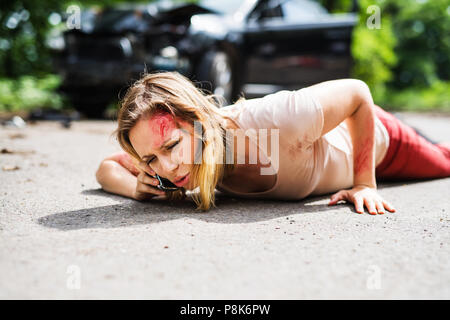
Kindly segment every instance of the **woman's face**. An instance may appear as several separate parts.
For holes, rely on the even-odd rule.
[[[129,136],[131,144],[143,161],[151,167],[158,175],[171,181],[171,182],[188,190],[192,190],[195,188],[193,178],[190,174],[193,167],[195,151],[199,147],[201,142],[194,138],[194,127],[186,121],[176,118],[180,127],[178,128],[173,116],[166,112],[152,115],[151,119],[141,119],[137,123],[130,131]],[[189,174],[187,181],[180,182],[177,180]]]

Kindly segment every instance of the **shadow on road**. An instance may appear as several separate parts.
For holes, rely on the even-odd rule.
[[[102,196],[121,201],[121,204],[63,212],[49,215],[38,219],[38,223],[46,227],[67,231],[72,230],[95,228],[116,228],[134,225],[158,223],[177,219],[192,218],[206,222],[226,224],[239,224],[266,221],[294,214],[304,214],[334,211],[339,207],[346,207],[355,214],[354,204],[343,203],[336,206],[330,207],[322,200],[329,200],[330,194],[318,197],[309,197],[305,199],[295,201],[236,198],[220,192],[216,192],[216,207],[205,213],[200,212],[195,210],[196,206],[191,198],[177,202],[169,202],[163,199],[156,199],[146,202],[140,202],[105,192],[101,189],[91,189],[81,192],[85,195]],[[377,187],[381,189],[426,182],[422,180],[408,181],[384,182]]]
[[[71,230],[95,228],[115,228],[143,224],[150,224],[179,219],[197,219],[205,222],[227,224],[233,224],[250,223],[269,220],[293,214],[300,214],[314,213],[331,210],[328,205],[314,203],[329,197],[308,198],[302,201],[263,200],[234,198],[219,192],[216,193],[216,202],[217,208],[213,208],[209,212],[203,213],[195,210],[196,206],[192,199],[176,202],[169,202],[163,199],[155,199],[150,202],[141,202],[106,193],[100,189],[83,190],[83,194],[107,196],[116,199],[120,199],[123,203],[114,205],[56,213],[38,219],[38,223],[46,227],[67,231]]]

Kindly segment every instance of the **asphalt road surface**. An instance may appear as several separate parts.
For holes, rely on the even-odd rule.
[[[356,214],[349,204],[327,207],[328,196],[289,202],[269,200],[249,200],[234,198],[218,193],[217,208],[208,213],[196,213],[194,204],[189,201],[174,205],[163,201],[143,203],[101,191],[95,179],[95,172],[101,160],[112,152],[120,150],[116,141],[108,136],[116,126],[112,121],[78,121],[68,129],[55,122],[39,122],[22,129],[0,126],[0,298],[49,299],[139,298],[152,299],[450,299],[450,179],[380,185],[380,194],[396,206],[398,212],[375,216]],[[450,141],[450,116],[403,114],[405,120],[438,141]]]

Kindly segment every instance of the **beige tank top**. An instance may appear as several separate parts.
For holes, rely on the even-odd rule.
[[[244,193],[234,191],[220,183],[215,187],[220,191],[242,197],[283,199],[290,200],[301,199],[311,195],[319,195],[334,192],[341,189],[350,188],[353,184],[353,150],[351,138],[345,122],[321,137],[324,120],[322,106],[307,87],[296,91],[285,90],[260,98],[247,100],[218,109],[220,113],[232,119],[241,129],[278,129],[278,150],[273,149],[269,150],[263,145],[259,144],[264,157],[270,161],[270,167],[269,174],[277,174],[276,182],[272,188],[262,192]],[[375,160],[377,165],[381,162],[389,147],[389,134],[380,120],[375,118]],[[248,137],[255,143],[260,143],[252,134]],[[272,155],[270,151],[277,151]]]

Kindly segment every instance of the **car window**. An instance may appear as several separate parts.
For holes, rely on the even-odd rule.
[[[283,17],[283,12],[280,4],[280,0],[267,0],[265,1],[261,1],[250,15],[249,18],[251,20],[270,20],[275,19],[277,20]]]
[[[318,3],[316,1],[304,0],[284,0],[281,5],[284,14],[284,18],[286,22],[309,22],[320,21],[324,17],[328,16],[328,11]]]
[[[207,8],[217,12],[227,14],[231,14],[237,11],[240,6],[241,6],[243,1],[241,0],[227,0],[223,1],[213,0],[201,0],[197,2],[197,4],[205,8]]]

